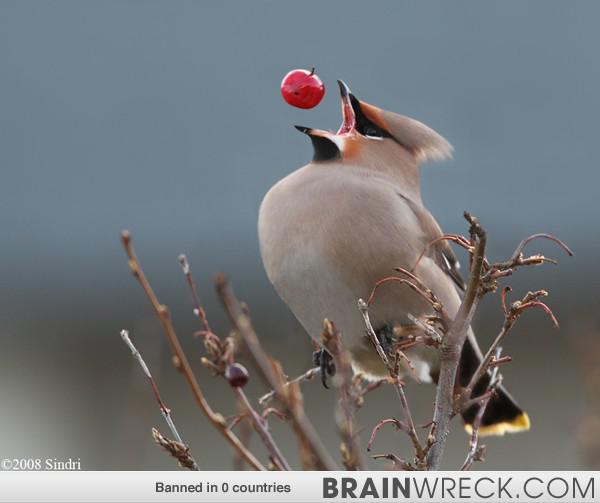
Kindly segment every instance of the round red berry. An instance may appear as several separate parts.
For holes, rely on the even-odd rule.
[[[297,69],[289,72],[283,79],[281,85],[281,92],[284,99],[287,103],[293,106],[304,109],[309,109],[318,105],[324,97],[325,91],[325,87],[322,81],[316,74],[314,68],[311,70]]]
[[[228,366],[225,371],[225,377],[229,383],[233,387],[242,387],[246,385],[249,379],[249,374],[246,368],[242,365],[238,363],[233,364]]]

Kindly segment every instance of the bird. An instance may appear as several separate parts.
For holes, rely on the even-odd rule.
[[[300,126],[295,127],[310,138],[314,152],[311,162],[287,175],[268,190],[259,208],[258,231],[261,258],[267,275],[275,290],[313,340],[319,343],[324,319],[334,320],[351,355],[353,370],[372,380],[388,376],[387,370],[366,334],[364,320],[357,306],[358,299],[368,297],[377,281],[390,275],[397,266],[410,270],[417,264],[412,272],[440,299],[451,318],[457,313],[465,287],[456,255],[446,240],[435,240],[443,235],[440,225],[425,207],[421,195],[419,169],[422,162],[450,159],[454,149],[446,139],[422,122],[378,107],[358,99],[344,82],[339,80],[342,122],[337,132]],[[409,288],[389,282],[379,288],[376,301],[369,308],[370,319],[379,341],[392,343],[415,328],[414,319],[433,315],[432,306]],[[488,404],[479,429],[479,435],[499,435],[530,429],[530,419],[503,386],[499,386]],[[417,379],[422,382],[436,382],[439,372],[439,350],[420,344],[405,351]],[[467,384],[482,359],[482,353],[471,327],[460,358],[458,378],[462,386]],[[470,433],[478,408],[476,404],[462,412],[465,429]],[[473,397],[485,390],[490,379],[489,371],[474,388]],[[321,364],[328,354],[321,350]],[[400,371],[410,374],[405,365]]]

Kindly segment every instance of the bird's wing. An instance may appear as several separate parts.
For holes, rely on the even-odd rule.
[[[424,237],[425,255],[431,258],[434,262],[453,282],[461,294],[465,291],[466,285],[459,271],[460,265],[455,253],[449,244],[447,240],[434,241],[443,235],[441,228],[429,211],[421,205],[409,199],[400,193],[399,195],[405,200],[415,216],[420,226]],[[469,365],[466,369],[467,373],[475,371],[470,367],[477,366],[482,359],[483,355],[473,331],[470,327],[467,339],[465,343],[466,348],[461,365]]]
[[[437,242],[433,245],[434,249],[435,259],[438,264],[451,278],[459,289],[464,292],[466,289],[466,284],[460,272],[460,263],[454,251],[447,240]]]
[[[444,235],[439,225],[428,210],[421,205],[404,196],[399,194],[405,200],[419,222],[422,231],[425,237],[425,254],[433,259],[436,264],[449,276],[460,291],[465,291],[466,285],[460,273],[460,263],[454,251],[447,240],[436,240]]]

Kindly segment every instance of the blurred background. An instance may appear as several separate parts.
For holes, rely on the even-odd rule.
[[[248,305],[263,343],[293,376],[312,365],[308,338],[268,283],[259,257],[256,230],[258,204],[272,184],[311,159],[311,145],[291,124],[335,129],[341,121],[335,79],[343,78],[359,98],[425,122],[449,139],[456,149],[453,161],[422,167],[423,200],[447,232],[464,232],[463,209],[476,214],[490,233],[489,258],[506,259],[522,238],[537,231],[557,234],[576,251],[571,260],[553,245],[538,241],[528,248],[559,258],[560,265],[524,271],[509,280],[517,296],[541,287],[550,290],[549,302],[562,324],[557,331],[542,313],[530,312],[520,322],[504,348],[515,360],[503,369],[506,383],[532,417],[531,432],[487,440],[486,469],[577,469],[599,465],[598,372],[600,357],[597,253],[600,245],[599,144],[600,66],[598,61],[600,4],[596,2],[304,2],[0,1],[0,405],[1,457],[80,458],[83,469],[176,469],[174,461],[152,443],[151,426],[168,433],[144,377],[118,335],[127,327],[152,370],[182,434],[203,469],[229,469],[233,455],[200,414],[183,380],[171,364],[169,348],[140,288],[131,277],[119,239],[119,231],[129,228],[145,269],[162,302],[170,306],[176,327],[213,406],[227,415],[236,411],[232,392],[198,364],[204,347],[191,336],[196,329],[191,300],[176,259],[180,252],[188,254],[212,326],[223,335],[230,329],[212,288],[212,274],[223,270]],[[323,104],[306,112],[286,105],[279,95],[279,82],[290,69],[314,67],[328,88]],[[334,453],[339,444],[332,418],[334,394],[315,381],[303,385],[307,412]],[[357,417],[365,438],[377,419],[401,414],[390,389],[374,391]],[[480,339],[490,342],[501,324],[499,298],[486,298],[475,323]],[[409,385],[408,392],[418,423],[430,420],[434,387]],[[444,467],[457,469],[467,452],[467,437],[456,422]],[[372,452],[409,453],[408,439],[390,430],[382,433]],[[294,439],[277,424],[274,433],[289,453]],[[253,382],[252,397],[265,390]],[[372,461],[372,468],[385,468],[384,462]]]

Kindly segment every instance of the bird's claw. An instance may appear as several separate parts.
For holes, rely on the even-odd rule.
[[[391,355],[393,352],[396,340],[395,341],[392,327],[386,326],[376,332],[376,335],[382,348],[387,355]]]
[[[334,359],[328,351],[324,349],[320,349],[320,350],[313,352],[313,360],[314,364],[320,368],[321,380],[323,386],[327,389],[329,388],[327,382],[329,376],[335,376],[336,370]]]

